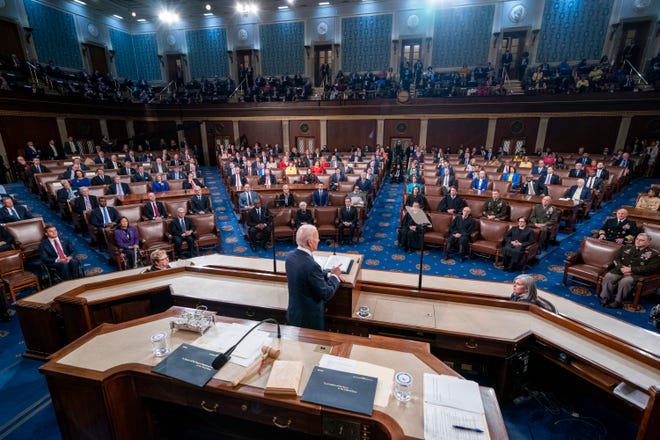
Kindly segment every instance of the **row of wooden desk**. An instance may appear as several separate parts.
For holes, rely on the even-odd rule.
[[[421,290],[416,290],[417,276],[360,269],[361,256],[351,255],[357,263],[336,297],[328,305],[328,330],[372,338],[364,340],[339,335],[335,346],[348,341],[352,344],[369,346],[374,334],[422,341],[422,351],[430,349],[439,359],[458,361],[463,357],[492,359],[495,381],[491,384],[503,399],[514,380],[508,368],[511,359],[529,352],[588,382],[593,390],[640,425],[639,439],[651,439],[658,426],[657,388],[660,383],[659,336],[598,313],[546,292],[540,294],[555,305],[559,314],[555,315],[534,306],[506,301],[511,287],[505,284],[425,276]],[[150,333],[141,327],[165,318],[144,318],[136,324],[121,322],[164,310],[172,305],[193,306],[202,303],[224,315],[242,319],[283,318],[288,300],[282,261],[277,262],[277,273],[272,273],[272,260],[214,255],[179,263],[180,267],[168,271],[145,274],[129,271],[63,283],[15,303],[30,356],[47,356],[65,343],[104,322],[116,323],[119,327],[102,327],[51,358],[44,371],[48,375],[62,429],[82,429],[96,411],[110,411],[101,424],[115,439],[115,410],[125,429],[140,429],[139,435],[152,438],[157,432],[134,424],[129,416],[118,410],[116,393],[128,393],[128,408],[137,408],[136,414],[157,418],[162,416],[152,405],[154,401],[183,399],[181,394],[192,394],[187,405],[214,402],[213,398],[247,399],[246,411],[229,414],[241,418],[256,418],[251,409],[256,403],[303,413],[310,409],[296,400],[267,399],[257,386],[230,390],[220,378],[199,391],[149,374],[150,359],[144,359],[149,348],[143,337],[139,337],[139,344],[120,332],[122,345],[106,352],[127,351],[137,357],[125,358],[123,354],[107,356],[117,364],[96,367],[97,362],[112,362],[90,354],[107,346],[104,334],[121,331]],[[373,437],[399,438],[403,421],[390,414],[398,428],[383,428],[379,414],[372,421],[358,421],[351,414],[341,414],[341,418],[359,425],[366,423]],[[614,386],[623,382],[647,395],[650,400],[645,408],[638,408],[612,393]],[[74,407],[64,398],[72,388],[78,387],[93,401]],[[298,336],[305,341],[333,338],[328,334],[287,329],[288,334]],[[388,339],[381,341],[389,351],[410,351]],[[356,316],[358,307],[369,306],[372,315],[365,320]],[[424,364],[439,372],[439,365],[422,355]],[[414,364],[400,363],[396,361],[393,369],[414,368]],[[54,335],[62,324],[68,330],[56,341]],[[316,408],[333,420],[334,411]],[[85,416],[74,421],[76,410],[85,412]],[[154,390],[159,387],[170,391],[157,394]],[[71,358],[72,352],[87,355]],[[490,427],[494,438],[502,438]],[[370,359],[381,359],[373,354],[367,354]]]

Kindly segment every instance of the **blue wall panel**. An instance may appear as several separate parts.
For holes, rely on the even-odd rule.
[[[226,33],[225,29],[215,28],[211,29],[194,30],[186,32],[186,39],[188,50],[188,56],[192,78],[197,78],[228,77],[227,42]]]
[[[58,66],[82,69],[82,61],[73,15],[51,8],[30,0],[25,0],[24,3],[30,26],[33,30],[32,35],[39,61],[45,63],[52,61]]]
[[[262,70],[265,75],[278,75],[287,74],[292,75],[304,73],[304,22],[292,22],[290,23],[282,23],[263,25],[259,26],[260,40],[260,49]]]
[[[612,10],[613,0],[546,0],[545,5],[539,44],[536,60],[540,62],[558,62],[564,60],[597,59],[601,57],[610,17]]]
[[[478,65],[485,65],[488,60],[489,47],[491,43],[493,22],[495,11],[495,5],[446,9],[436,11],[434,29],[432,63],[433,67],[457,67],[466,64],[471,67]]]
[[[389,66],[392,32],[392,15],[377,15],[358,17],[342,18],[342,42],[341,46],[343,71],[347,73],[357,71],[375,71],[386,70]]]
[[[138,34],[132,36],[135,53],[135,58],[137,63],[138,78],[142,78],[148,80],[161,80],[160,62],[158,58],[158,50],[156,36],[155,34]]]
[[[110,38],[113,50],[115,51],[114,62],[116,66],[118,77],[125,78],[137,79],[138,75],[135,57],[131,35],[111,28],[109,30]]]

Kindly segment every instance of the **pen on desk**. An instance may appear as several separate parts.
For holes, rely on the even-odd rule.
[[[474,428],[458,425],[452,425],[453,428],[461,430],[469,431],[477,433],[481,433],[485,432],[483,430],[478,428]]]

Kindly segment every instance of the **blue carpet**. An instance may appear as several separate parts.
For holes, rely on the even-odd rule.
[[[10,323],[0,323],[0,393],[5,398],[0,399],[0,440],[35,438],[42,440],[61,439],[44,377],[37,372],[40,362],[22,358],[24,344],[18,321],[15,317]],[[612,310],[601,308],[595,295],[594,288],[569,281],[568,286],[562,286],[563,262],[568,253],[578,250],[582,237],[601,227],[606,216],[621,205],[634,203],[636,196],[650,185],[651,179],[635,181],[612,201],[603,204],[603,208],[588,221],[579,225],[575,234],[558,236],[561,245],[551,248],[540,256],[541,262],[528,270],[537,280],[539,287],[646,329],[658,331],[649,324],[647,311],[658,298],[642,299],[642,311],[636,312],[622,309]],[[504,419],[511,439],[595,438],[631,438],[629,429],[618,430],[607,426],[607,415],[571,410],[555,407],[535,397],[521,404],[512,403],[503,406]],[[363,237],[358,245],[337,247],[339,252],[354,252],[366,255],[363,267],[396,272],[418,272],[419,253],[405,253],[396,247],[396,232],[404,187],[385,182],[363,227]],[[216,169],[207,167],[203,171],[205,180],[211,190],[213,204],[223,236],[223,253],[270,258],[272,251],[259,250],[253,253],[245,239],[227,192]],[[87,275],[111,272],[117,269],[108,264],[108,255],[91,247],[88,239],[75,234],[71,223],[61,221],[58,215],[20,184],[6,185],[7,190],[34,212],[43,215],[45,221],[54,223],[62,235],[74,241]],[[438,250],[425,250],[424,274],[508,282],[514,276],[494,267],[493,260],[477,259],[461,263],[456,260],[442,260]],[[295,247],[293,243],[278,242],[275,247],[278,258],[283,259],[286,252]],[[19,293],[19,298],[29,295],[30,291]],[[594,401],[585,405],[585,409],[593,406]],[[321,248],[332,249],[322,244]]]

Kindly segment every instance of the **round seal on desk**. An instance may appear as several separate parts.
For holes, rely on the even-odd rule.
[[[88,23],[87,27],[87,31],[89,34],[90,35],[94,37],[98,37],[99,33],[99,31],[96,25],[92,23]]]
[[[325,21],[322,21],[318,23],[317,28],[317,33],[320,35],[326,35],[328,31],[329,26],[328,25]]]
[[[527,11],[525,6],[521,4],[517,4],[513,6],[509,12],[508,16],[511,22],[516,23],[518,23],[522,21],[526,16]]]

